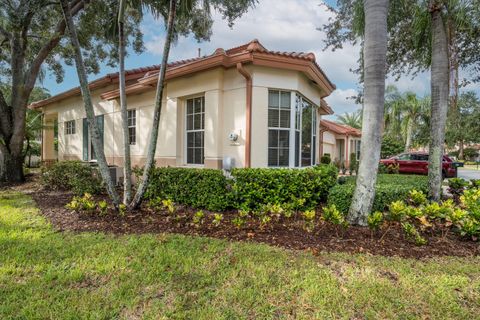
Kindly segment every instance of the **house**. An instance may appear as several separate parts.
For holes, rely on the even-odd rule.
[[[155,157],[157,166],[186,166],[212,168],[222,168],[224,159],[228,159],[236,167],[301,167],[319,163],[320,141],[317,137],[321,132],[319,121],[322,115],[333,114],[332,110],[324,100],[336,88],[317,63],[313,53],[280,52],[267,50],[258,40],[227,50],[219,48],[211,55],[168,63],[157,149]],[[94,162],[95,157],[79,88],[75,88],[44,100],[33,103],[30,107],[42,109],[45,124],[58,122],[58,153],[54,147],[54,132],[48,127],[43,131],[42,144],[42,158],[44,162],[76,159]],[[129,137],[133,165],[141,165],[145,162],[153,115],[155,91],[159,70],[159,65],[126,71]],[[109,164],[121,167],[123,163],[123,139],[119,101],[118,74],[112,73],[89,83],[98,124],[101,130],[106,157]]]
[[[351,160],[352,153],[354,153],[357,160],[360,158],[361,130],[324,119],[323,118],[320,122],[319,138],[321,142],[320,145],[320,154],[323,155],[329,154],[332,161],[345,165],[347,169]]]

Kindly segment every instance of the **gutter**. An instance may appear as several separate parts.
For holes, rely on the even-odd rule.
[[[246,123],[245,158],[245,167],[247,168],[251,167],[251,124],[252,94],[252,78],[241,62],[238,62],[236,65],[237,70],[246,80]]]

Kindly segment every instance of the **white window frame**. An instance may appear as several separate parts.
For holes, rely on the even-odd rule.
[[[205,123],[206,109],[205,94],[198,94],[200,95],[191,96],[184,99],[184,156],[184,162],[186,166],[195,167],[204,167],[205,163]],[[203,132],[203,146],[202,144],[203,152],[203,156],[202,163],[188,163],[188,133],[193,133],[195,132]],[[195,99],[199,99],[197,98],[202,98],[203,108],[203,115],[202,119],[203,129],[196,129],[188,130],[188,114],[187,109],[188,101],[192,99],[195,104]],[[195,112],[192,114],[196,114]]]
[[[270,96],[270,91],[277,91],[279,95],[279,105],[278,109],[279,115],[279,127],[270,127],[268,124],[268,119],[267,120],[267,125],[268,129],[267,134],[267,163],[268,167],[277,168],[291,167],[291,157],[292,149],[291,151],[292,139],[292,100],[292,91],[287,90],[275,89],[269,89],[268,92],[268,100]],[[278,165],[274,166],[268,165],[268,157],[269,149],[275,149],[279,150],[283,148],[278,147],[274,148],[271,148],[268,143],[270,134],[270,130],[281,131],[285,131],[289,132],[289,145],[288,149],[289,153],[289,166],[280,166]],[[282,92],[286,92],[290,94],[290,128],[280,127],[280,121],[281,117],[280,113],[282,109],[281,107],[281,100]],[[267,118],[269,119],[269,113],[268,115],[269,110],[274,108],[270,108],[269,101],[267,104]],[[284,111],[289,109],[283,109]],[[278,155],[277,157],[277,163],[278,161]]]
[[[270,91],[290,92],[290,128],[280,128],[267,126],[267,134],[269,137],[269,130],[282,130],[289,131],[289,166],[272,166],[268,165],[268,154],[270,147],[267,139],[267,166],[273,168],[277,167],[292,168],[303,168],[313,166],[315,165],[317,160],[316,153],[318,130],[317,131],[318,118],[317,109],[318,111],[318,106],[297,91],[291,90],[285,90],[273,88],[268,88],[268,98],[270,95]],[[303,101],[304,101],[311,105],[312,111],[312,118],[311,139],[312,148],[311,153],[311,162],[309,166],[302,166],[302,151],[301,147],[302,137],[302,107]],[[297,118],[296,102],[297,96],[300,100],[300,111],[298,114],[298,130],[297,127]],[[296,132],[299,132],[299,141],[298,154],[296,154],[297,142],[295,138]],[[298,156],[298,166],[295,164],[296,156]],[[270,108],[267,103],[267,113]]]
[[[76,134],[76,121],[74,120],[64,121],[65,131],[65,135],[72,135]]]
[[[137,133],[136,129],[137,125],[136,126],[137,118],[137,114],[136,109],[130,109],[128,110],[127,111],[127,122],[128,132],[129,144],[132,145],[136,145],[137,137]],[[130,131],[132,128],[134,132],[134,137],[135,137],[134,141],[132,141]],[[132,118],[134,119],[133,124],[129,123]],[[133,117],[131,117],[131,114],[133,114]]]

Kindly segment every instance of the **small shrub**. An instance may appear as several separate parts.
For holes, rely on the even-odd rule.
[[[86,193],[93,194],[99,194],[103,189],[102,182],[96,169],[92,168],[90,165],[77,161],[61,161],[53,164],[53,165],[46,167],[42,167],[41,172],[41,183],[44,187],[55,190],[64,190],[71,191],[80,197]]]
[[[395,201],[390,204],[389,209],[389,219],[393,221],[402,221],[405,216],[406,215],[408,210],[408,206],[402,201],[398,200],[400,201]]]
[[[98,202],[98,208],[100,212],[100,214],[105,215],[107,213],[108,209],[108,203],[104,200],[102,200]]]
[[[302,213],[305,221],[305,229],[309,232],[311,232],[314,228],[314,221],[316,214],[315,210],[309,210]]]
[[[212,220],[212,224],[217,227],[220,226],[221,222],[222,222],[224,217],[223,218],[223,214],[217,213],[214,214],[214,219]]]
[[[475,219],[470,217],[462,220],[458,225],[461,236],[473,238],[475,241],[477,238],[480,234],[480,223]]]
[[[373,230],[379,230],[384,220],[384,218],[383,213],[379,211],[376,211],[368,215],[367,221],[369,228]]]
[[[480,220],[480,189],[468,189],[470,190],[466,190],[462,196],[460,196],[460,202],[463,208],[464,207],[469,212],[472,217],[478,220]]]
[[[324,220],[333,224],[343,226],[341,227],[346,227],[348,226],[348,222],[347,222],[343,213],[338,210],[335,205],[329,205],[331,206],[323,207],[323,218]]]
[[[440,204],[436,202],[432,202],[424,207],[423,211],[426,216],[431,219],[445,218],[445,215]]]
[[[417,206],[426,204],[428,202],[426,194],[421,191],[419,191],[414,189],[409,192],[409,199],[412,204]]]
[[[454,200],[457,202],[459,201],[459,198],[463,193],[465,189],[469,184],[469,182],[463,179],[459,178],[453,178],[448,180],[448,190],[450,194],[452,194]]]
[[[402,227],[407,238],[408,239],[413,240],[415,244],[420,246],[423,245],[427,244],[427,240],[423,237],[421,236],[420,232],[416,229],[414,225],[408,222],[404,222],[403,224],[402,222]]]
[[[201,209],[194,214],[192,221],[195,225],[199,225],[202,224],[205,216],[204,212]]]
[[[451,210],[446,217],[447,221],[448,221],[452,224],[456,225],[459,223],[468,216],[468,212],[464,210],[459,208],[454,208],[456,209]]]
[[[327,165],[331,163],[331,160],[330,155],[324,154],[326,155],[323,155],[320,159],[320,163],[324,164],[328,164]]]
[[[125,215],[127,210],[127,206],[126,205],[122,203],[122,204],[119,205],[118,210],[119,214],[122,216],[124,216]]]
[[[161,201],[162,205],[163,208],[171,215],[173,215],[174,214],[176,210],[174,202],[170,199],[165,199]]]
[[[87,193],[82,197],[78,197],[78,196],[73,197],[72,201],[65,206],[68,209],[73,210],[77,212],[83,212],[92,213],[96,211],[97,206],[91,194]]]

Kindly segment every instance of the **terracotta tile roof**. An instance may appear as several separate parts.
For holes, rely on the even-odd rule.
[[[338,134],[346,135],[361,136],[361,130],[345,125],[340,124],[335,122],[323,119],[321,120],[320,121],[320,127],[328,131]]]
[[[171,77],[180,76],[189,72],[196,72],[217,66],[230,67],[222,61],[223,57],[231,60],[234,66],[238,63],[240,58],[250,56],[254,54],[270,56],[273,58],[264,57],[263,59],[289,59],[305,61],[302,66],[307,65],[304,63],[313,63],[313,68],[308,71],[313,78],[319,80],[313,82],[322,82],[327,89],[325,96],[335,89],[335,85],[331,82],[321,68],[315,61],[315,56],[313,53],[295,52],[284,52],[267,50],[256,38],[248,43],[232,48],[225,50],[221,48],[216,49],[211,55],[188,59],[180,60],[168,63],[167,68],[167,81]],[[126,70],[127,80],[134,80],[134,84],[127,86],[127,95],[129,92],[138,92],[142,90],[142,85],[146,88],[151,88],[151,86],[145,87],[158,76],[160,65],[153,65],[146,67]],[[41,107],[66,98],[80,94],[80,88],[78,87],[59,94],[47,99],[33,103],[29,106],[34,108]],[[89,83],[90,88],[94,89],[114,83],[118,83],[118,71],[105,76]],[[107,99],[111,99],[118,96],[118,89],[102,94],[102,98]],[[331,109],[326,105],[327,114]],[[205,65],[205,67],[199,66],[199,64]]]

